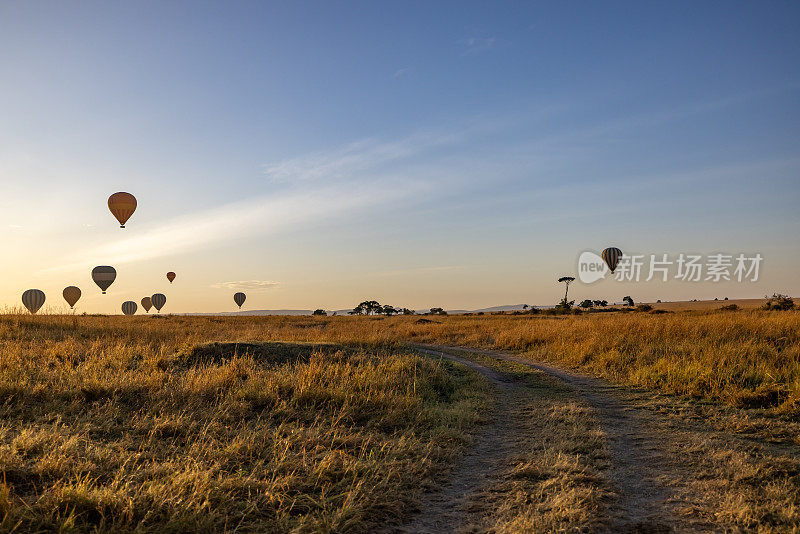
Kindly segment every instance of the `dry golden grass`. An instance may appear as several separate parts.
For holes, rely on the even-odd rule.
[[[403,346],[411,341],[516,350],[534,359],[559,363],[616,381],[710,400],[764,415],[754,433],[776,435],[779,442],[798,441],[795,434],[777,434],[769,416],[796,421],[800,408],[800,312],[745,311],[603,314],[433,317],[424,323],[415,317],[184,317],[0,316],[0,530],[186,531],[191,530],[286,531],[361,531],[407,514],[424,487],[458,454],[486,399],[483,381],[458,366],[409,355]],[[535,450],[510,473],[498,509],[498,530],[593,524],[603,487],[600,469],[585,449],[573,464],[561,452],[593,435],[579,405],[542,394],[537,419],[566,430],[562,441]],[[722,477],[725,451],[717,446],[708,456]],[[738,508],[755,523],[762,505]],[[728,522],[737,523],[734,503],[727,503]],[[752,419],[736,417],[739,426]]]
[[[256,322],[180,319],[0,316],[0,531],[98,530],[103,531],[362,531],[387,518],[403,515],[416,496],[413,490],[431,478],[456,454],[479,411],[482,385],[474,376],[449,365],[410,355],[328,345],[203,345],[207,339],[258,338]]]

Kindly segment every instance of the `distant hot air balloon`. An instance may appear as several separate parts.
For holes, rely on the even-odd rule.
[[[151,303],[159,313],[162,308],[166,302],[166,296],[160,293],[157,293],[151,296]]]
[[[22,299],[23,304],[31,314],[36,314],[39,309],[41,308],[45,301],[45,294],[41,290],[35,289],[30,289],[23,292]]]
[[[602,258],[605,262],[613,274],[615,270],[619,259],[622,255],[622,251],[618,248],[614,247],[610,247],[603,250],[602,254]]]
[[[125,228],[125,224],[135,211],[137,206],[136,198],[132,194],[125,192],[118,192],[111,195],[108,200],[108,206],[111,212],[119,222],[121,228]]]
[[[75,305],[80,298],[82,293],[78,287],[74,286],[67,286],[63,291],[63,297],[70,306],[73,310]]]
[[[103,294],[105,294],[107,289],[114,281],[116,277],[116,270],[110,266],[97,266],[92,271],[92,279],[101,289]]]
[[[240,310],[246,299],[246,297],[245,293],[241,292],[236,292],[233,297],[235,302],[239,308]]]
[[[170,271],[170,272],[167,273],[166,276],[170,283],[172,283],[176,277],[176,275],[175,273]]]
[[[132,301],[124,301],[121,307],[123,314],[128,315],[134,315],[136,312],[138,307],[136,303]]]
[[[141,299],[141,304],[144,309],[145,309],[146,313],[149,313],[150,308],[151,310],[152,304],[151,297],[145,297]]]

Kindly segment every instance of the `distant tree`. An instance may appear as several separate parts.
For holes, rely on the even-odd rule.
[[[560,312],[564,312],[572,310],[575,301],[574,300],[570,301],[568,301],[564,298],[555,306],[555,310],[559,311]]]
[[[435,308],[430,308],[430,314],[433,315],[447,315],[447,313],[443,308],[437,307],[433,307]]]
[[[317,316],[327,316],[327,313],[322,309],[316,309],[312,314],[312,315]]]
[[[416,315],[416,311],[406,308],[402,308],[401,313],[404,315]]]
[[[661,303],[662,302],[660,298],[659,300],[658,298],[657,303]]]
[[[726,301],[729,300],[728,297],[724,297],[723,301],[724,300]]]
[[[372,300],[373,301],[365,301],[361,303],[357,306],[349,313],[352,315],[371,315],[383,313],[383,306],[376,301]]]
[[[522,308],[523,310],[527,310],[530,306],[527,304],[523,304]]]
[[[593,301],[589,299],[586,299],[578,305],[582,308],[592,308],[594,305]]]
[[[571,276],[563,276],[558,279],[559,284],[560,283],[565,283],[565,295],[562,301],[564,303],[566,303],[568,298],[568,292],[569,284],[575,280],[575,278]]]
[[[382,308],[382,313],[387,316],[392,316],[400,312],[399,311],[399,310],[390,305],[384,305]]]
[[[631,296],[625,296],[623,299],[623,303],[628,306],[632,306],[631,307],[635,306],[635,304]]]

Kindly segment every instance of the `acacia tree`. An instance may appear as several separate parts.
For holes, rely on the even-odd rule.
[[[568,299],[568,292],[569,284],[575,280],[575,278],[571,276],[563,276],[558,279],[559,284],[560,283],[565,283],[565,295],[563,301],[564,303],[568,302],[567,297]]]
[[[361,303],[348,314],[355,315],[368,315],[379,314],[383,313],[383,306],[376,301],[373,300],[369,301],[365,301]]]

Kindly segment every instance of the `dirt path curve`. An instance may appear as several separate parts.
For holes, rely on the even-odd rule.
[[[523,358],[514,354],[495,351],[436,345],[414,345],[417,350],[430,354],[440,355],[476,369],[507,393],[510,387],[503,382],[502,375],[458,355],[476,354],[526,365],[558,378],[572,387],[596,412],[602,431],[607,435],[611,453],[611,464],[607,473],[616,495],[614,502],[610,505],[605,524],[610,532],[670,532],[676,521],[667,504],[671,492],[659,481],[670,468],[659,443],[662,439],[643,419],[648,416],[625,403],[623,388],[613,386],[603,381]],[[512,452],[497,447],[483,436],[478,441],[475,448],[453,475],[453,488],[446,488],[431,506],[450,511],[440,525],[428,525],[437,510],[423,511],[413,526],[420,527],[407,532],[441,532],[457,530],[454,517],[464,511],[452,501],[456,493],[462,502],[469,499],[468,494],[481,487],[481,478],[485,478],[503,457]],[[516,426],[514,417],[500,416],[510,408],[502,403],[510,397],[501,393],[493,423],[484,432],[490,435],[514,435]]]
[[[467,531],[481,528],[484,514],[478,505],[481,493],[490,485],[490,478],[502,470],[508,457],[514,454],[514,447],[524,440],[518,418],[520,414],[512,409],[515,390],[520,386],[504,375],[470,360],[432,348],[415,347],[420,352],[434,356],[439,356],[468,366],[480,373],[493,385],[495,404],[491,413],[487,414],[488,423],[483,426],[472,447],[460,460],[444,486],[431,494],[425,495],[422,508],[410,523],[390,531],[402,533],[437,533]],[[507,439],[499,440],[497,436],[503,436]]]

